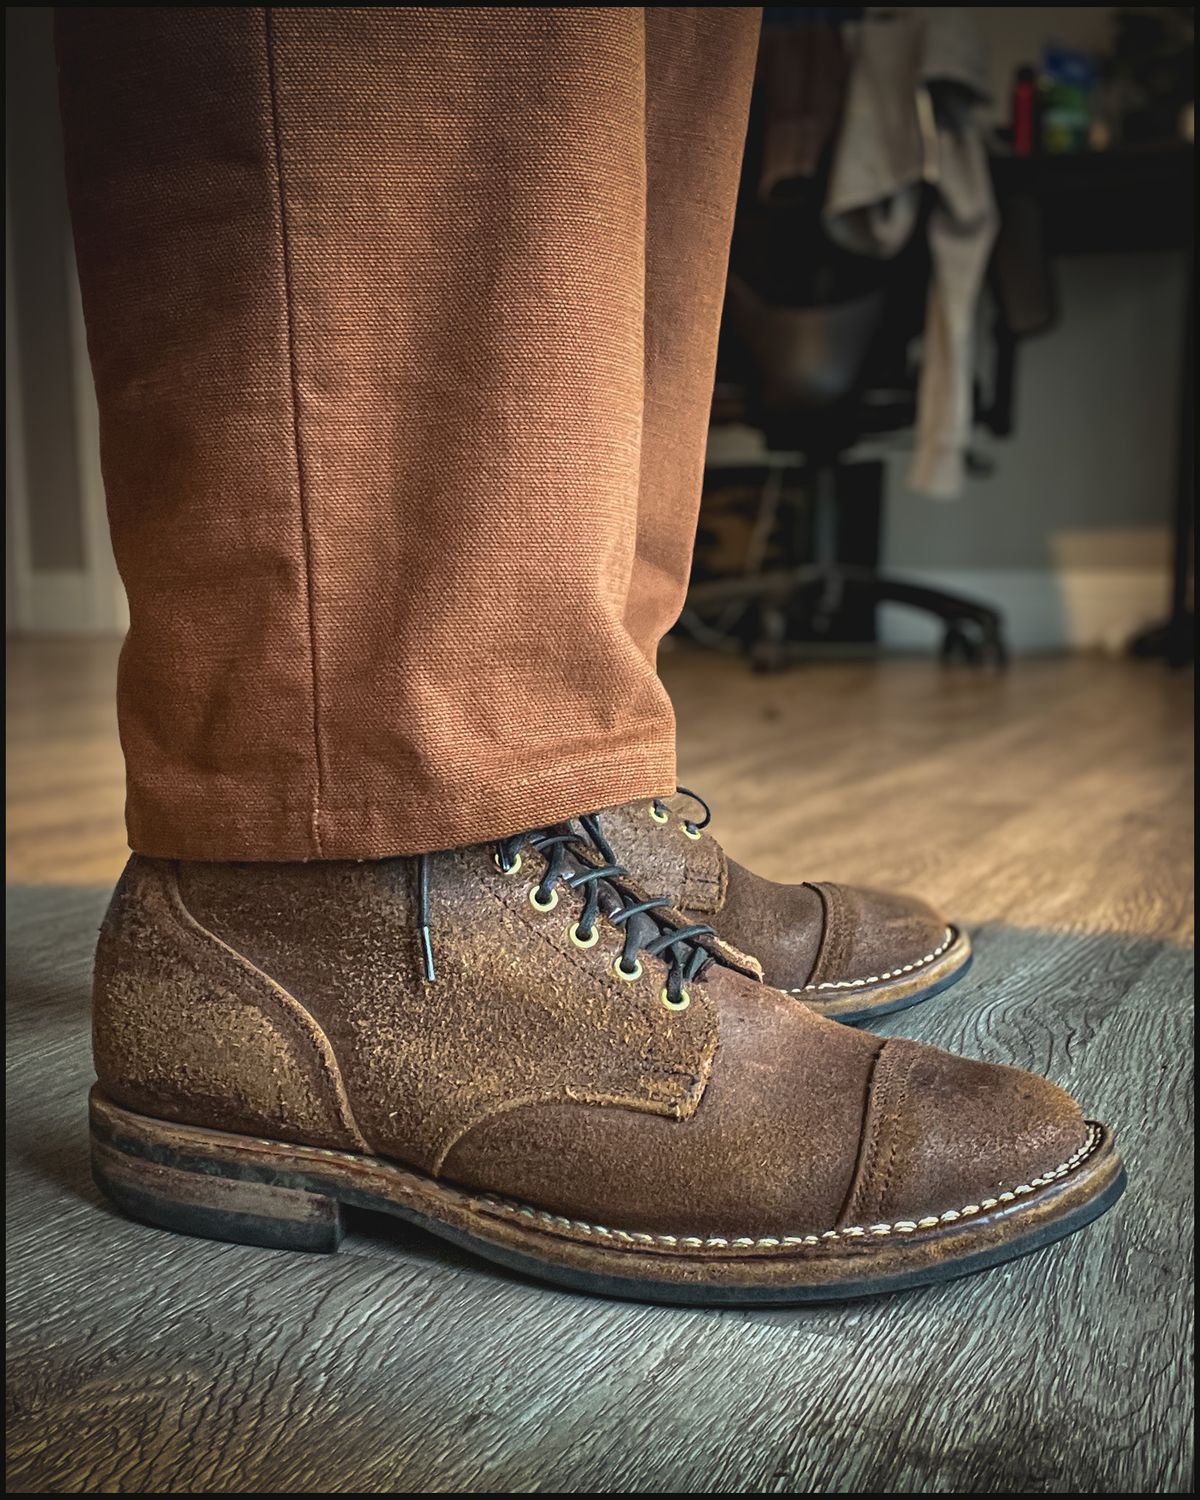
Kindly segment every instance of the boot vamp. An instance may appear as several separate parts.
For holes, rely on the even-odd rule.
[[[823,882],[790,885],[768,881],[728,859],[726,900],[719,914],[711,919],[724,938],[760,961],[767,981],[784,990],[820,999],[830,991],[882,982],[909,971],[944,950],[953,934],[947,921],[926,902],[906,894]]]

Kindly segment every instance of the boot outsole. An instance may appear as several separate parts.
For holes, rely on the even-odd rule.
[[[836,1301],[883,1294],[957,1278],[1037,1250],[1087,1225],[1115,1202],[1125,1187],[1124,1169],[1106,1128],[1090,1125],[1088,1144],[1069,1162],[1013,1190],[990,1210],[979,1204],[928,1221],[828,1231],[808,1246],[798,1238],[727,1240],[630,1233],[587,1224],[508,1200],[460,1189],[380,1158],[243,1136],[158,1120],[117,1107],[96,1087],[90,1100],[93,1173],[99,1188],[125,1213],[144,1222],[194,1236],[289,1250],[332,1252],[340,1245],[345,1207],[388,1213],[515,1271],[579,1291],[640,1301],[710,1306],[773,1306]]]
[[[900,979],[850,991],[824,999],[821,991],[787,990],[788,994],[808,1005],[815,1013],[848,1025],[862,1025],[909,1008],[939,995],[965,977],[974,960],[969,935],[955,927],[953,942],[934,964]]]

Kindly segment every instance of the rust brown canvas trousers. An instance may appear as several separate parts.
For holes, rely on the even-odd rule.
[[[720,305],[760,15],[753,8],[235,8],[62,9],[58,37],[68,174],[114,544],[132,614],[118,685],[131,845],[147,855],[205,859],[374,858],[492,838],[674,786],[674,721],[655,667],[657,644],[682,605],[695,525]]]

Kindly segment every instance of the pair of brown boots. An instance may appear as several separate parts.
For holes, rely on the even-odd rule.
[[[384,862],[233,865],[131,859],[105,919],[97,957],[94,1030],[98,1084],[92,1099],[93,1159],[99,1185],[135,1217],[188,1232],[284,1248],[336,1249],[343,1205],[389,1211],[504,1264],[578,1288],[655,1300],[716,1304],[786,1303],[864,1295],[956,1276],[1026,1252],[1083,1226],[1117,1199],[1125,1179],[1110,1136],[1056,1086],[1018,1070],[968,1061],[901,1039],[883,1039],[847,1027],[925,999],[961,977],[971,961],[968,937],[911,899],[826,884],[779,886],[738,867],[705,830],[708,809],[640,802],[491,844]]]

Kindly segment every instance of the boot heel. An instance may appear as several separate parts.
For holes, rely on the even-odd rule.
[[[135,1219],[189,1235],[270,1248],[319,1252],[336,1252],[342,1236],[342,1218],[339,1200],[319,1193],[222,1175],[217,1162],[205,1162],[203,1170],[163,1164],[122,1148],[120,1144],[102,1138],[93,1125],[91,1150],[93,1178],[100,1189],[118,1208]]]

